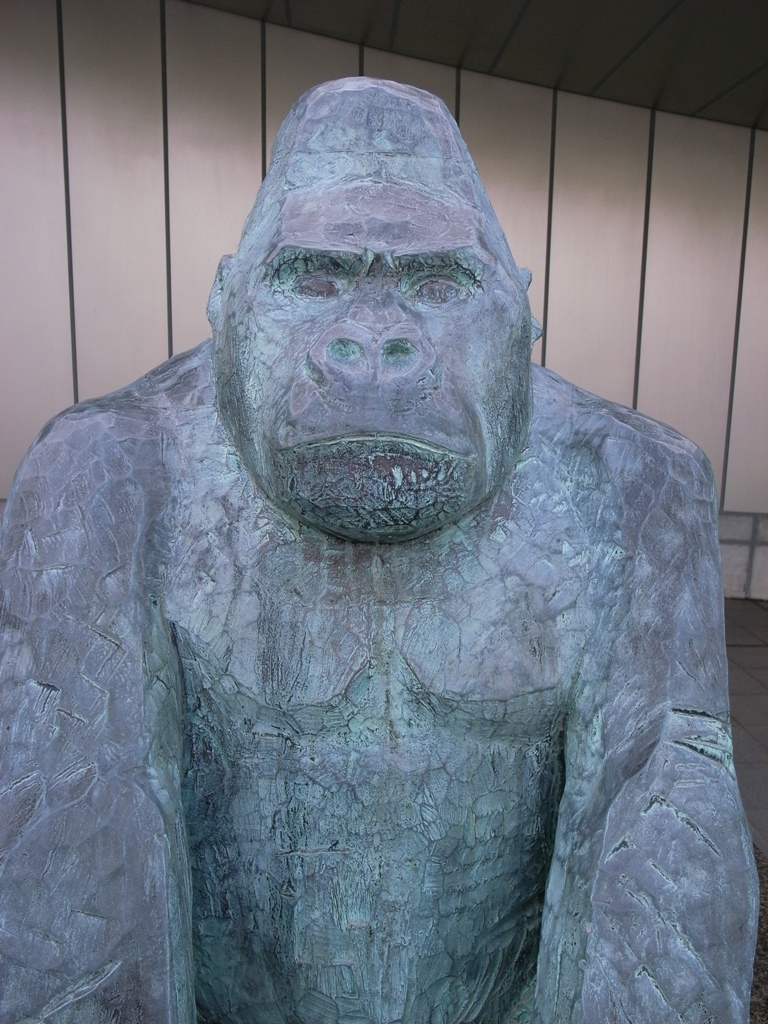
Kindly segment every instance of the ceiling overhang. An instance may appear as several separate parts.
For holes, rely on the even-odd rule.
[[[764,0],[530,0],[189,0],[203,5],[275,24],[465,69],[595,97],[744,126],[768,129],[768,2]]]

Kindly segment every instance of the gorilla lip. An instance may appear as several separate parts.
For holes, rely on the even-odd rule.
[[[308,441],[274,451],[274,467],[281,482],[280,492],[288,497],[287,505],[304,521],[348,539],[386,541],[401,540],[441,526],[475,504],[479,481],[476,456],[403,435],[355,434]]]
[[[278,453],[302,450],[334,448],[341,446],[375,446],[378,450],[387,449],[402,449],[404,453],[410,448],[414,456],[420,453],[430,458],[443,458],[447,456],[467,458],[465,454],[442,445],[394,433],[363,432],[354,434],[333,435],[323,438],[300,442],[279,449]]]

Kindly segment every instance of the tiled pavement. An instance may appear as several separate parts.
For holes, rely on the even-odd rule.
[[[735,764],[742,798],[756,844],[768,857],[768,601],[730,599],[725,601],[726,637],[729,665],[729,680]]]

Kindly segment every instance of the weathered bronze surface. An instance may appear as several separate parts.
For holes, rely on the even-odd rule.
[[[438,99],[412,88],[360,78],[320,86],[299,100],[285,124],[237,254],[222,260],[209,307],[214,341],[173,359],[122,392],[65,411],[43,431],[16,478],[2,530],[2,718],[0,830],[0,1021],[75,1024],[265,1024],[746,1023],[757,912],[754,862],[731,759],[715,502],[709,465],[693,444],[661,424],[597,398],[530,363],[529,273],[517,268],[456,127]]]

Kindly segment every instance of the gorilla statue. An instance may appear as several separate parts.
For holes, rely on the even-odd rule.
[[[15,479],[2,530],[2,716],[0,838],[0,1020],[5,1024],[546,1024],[746,1024],[758,901],[751,844],[732,766],[716,513],[710,469],[702,453],[671,429],[586,393],[529,361],[537,331],[525,293],[531,274],[517,267],[455,124],[439,99],[410,87],[356,77],[316,87],[298,101],[279,133],[271,165],[235,255],[221,261],[208,308],[214,340],[171,360],[121,392],[71,408],[45,427]]]

